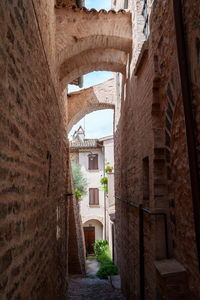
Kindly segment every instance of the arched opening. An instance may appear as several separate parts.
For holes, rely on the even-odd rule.
[[[114,102],[115,92],[114,93],[115,87],[115,83],[114,79],[110,79],[110,80],[83,90],[69,94],[68,95],[68,103],[69,107],[68,120],[68,133],[72,128],[72,127],[86,115],[94,111],[100,110],[111,109],[115,108]],[[102,113],[102,120],[106,121],[105,120]]]
[[[125,52],[119,50],[111,49],[105,49],[101,48],[99,49],[95,49],[83,52],[65,61],[59,68],[59,79],[62,90],[71,82],[75,79],[81,76],[94,71],[104,71],[119,72],[125,75],[126,68],[127,56]]]
[[[103,239],[103,225],[100,221],[95,219],[93,219],[86,221],[83,225],[84,236],[85,240],[86,252],[88,254],[93,254],[94,252],[94,248],[93,246],[96,240],[101,239]]]
[[[107,176],[105,172],[106,164],[109,161],[113,168],[114,164],[114,158],[113,127],[114,96],[115,96],[114,90],[115,82],[113,78],[99,84],[70,94],[68,94],[69,112],[68,118],[69,118],[68,130],[70,138],[70,151],[71,161],[79,164],[88,184],[87,187],[87,194],[83,196],[80,205],[80,212],[83,225],[89,220],[99,220],[103,225],[100,235],[100,230],[95,229],[95,226],[90,222],[84,231],[86,242],[87,254],[91,254],[93,250],[92,244],[98,239],[105,239],[111,242],[112,238],[109,237],[110,231],[110,219],[108,211],[108,195],[101,183],[101,179]],[[90,155],[95,156],[96,162],[90,160]],[[74,125],[78,120],[78,124]],[[109,131],[105,129],[109,127]],[[71,129],[74,124],[73,130]]]

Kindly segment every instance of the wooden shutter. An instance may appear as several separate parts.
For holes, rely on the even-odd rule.
[[[95,201],[95,205],[99,205],[99,191],[96,187],[94,190],[95,198],[94,196]]]
[[[88,156],[88,160],[89,170],[93,169],[92,168],[92,160],[90,156]]]
[[[93,189],[90,188],[89,191],[89,205],[93,205]]]
[[[89,191],[89,205],[99,205],[99,189],[95,188],[90,188]]]
[[[98,168],[98,157],[97,153],[94,157],[94,155],[92,156],[88,156],[88,162],[89,170],[97,170]]]
[[[96,169],[97,171],[98,167],[98,155],[96,155],[94,159],[94,169]]]

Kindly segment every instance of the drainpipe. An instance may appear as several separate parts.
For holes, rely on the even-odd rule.
[[[195,121],[193,116],[192,107],[192,103],[191,82],[189,77],[190,71],[189,73],[188,61],[184,29],[184,24],[182,11],[183,11],[181,0],[173,0],[174,19],[175,25],[176,39],[177,47],[177,51],[179,66],[179,70],[181,82],[181,86],[183,102],[185,119],[185,123],[187,140],[188,156],[189,160],[190,176],[192,193],[193,207],[195,226],[196,238],[197,252],[199,263],[199,269],[200,267],[200,187],[199,182],[200,182],[198,166],[197,148],[195,134]]]
[[[104,190],[104,240],[106,240],[106,230],[107,232],[106,228],[107,230],[106,226],[107,228],[106,215],[106,194]],[[102,146],[103,158],[103,162],[104,176],[105,178],[105,148],[103,144]]]
[[[104,190],[104,240],[106,240],[106,228],[107,224],[106,219],[106,194]],[[103,177],[105,177],[105,147],[104,145],[97,142],[97,146],[101,146],[102,151],[103,155],[103,160],[102,158],[103,164],[103,168],[104,172],[103,173]]]

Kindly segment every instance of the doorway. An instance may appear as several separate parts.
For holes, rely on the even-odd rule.
[[[84,235],[85,239],[86,251],[87,255],[90,254],[94,254],[94,250],[95,236],[95,227],[84,227]]]

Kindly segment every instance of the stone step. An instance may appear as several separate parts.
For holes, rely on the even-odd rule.
[[[158,299],[172,300],[185,300],[192,299],[192,297],[189,289],[187,276],[187,272],[183,265],[180,264],[177,260],[173,259],[164,259],[166,260],[155,261],[154,264],[156,268],[157,280],[157,293]]]

